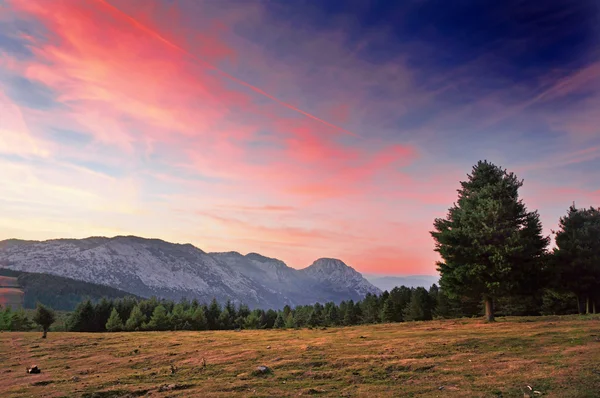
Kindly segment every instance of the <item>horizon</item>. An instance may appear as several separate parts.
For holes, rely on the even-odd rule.
[[[0,239],[40,240],[116,236],[160,236],[163,241],[192,245],[208,252],[260,253],[300,270],[319,258],[338,258],[364,275],[407,276],[437,276],[433,238],[429,236],[435,217],[444,217],[457,197],[456,190],[478,160],[488,159],[525,179],[520,194],[529,210],[539,210],[547,236],[574,201],[578,207],[600,206],[600,10],[596,2],[557,0],[527,6],[513,0],[499,4],[426,2],[306,2],[272,3],[229,1],[200,3],[180,1],[65,1],[46,8],[41,0],[0,0],[0,182],[4,191],[0,201]]]

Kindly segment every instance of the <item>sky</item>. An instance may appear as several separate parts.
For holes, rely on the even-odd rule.
[[[0,238],[43,239],[97,236],[135,235],[193,244],[206,251],[256,252],[283,260],[292,267],[304,268],[320,257],[337,257],[363,273],[397,275],[435,275],[436,254],[430,232],[435,217],[443,217],[457,196],[456,190],[478,160],[488,159],[525,179],[521,194],[529,210],[538,209],[548,235],[573,201],[579,206],[600,206],[600,5],[594,0],[501,1],[435,0],[377,1],[335,1],[55,0],[0,0]]]

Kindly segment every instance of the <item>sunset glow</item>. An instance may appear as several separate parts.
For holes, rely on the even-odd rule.
[[[491,32],[478,33],[488,42],[451,49],[460,56],[450,59],[443,52],[456,36],[446,32],[448,42],[409,32],[392,31],[388,25],[368,28],[341,12],[325,24],[319,8],[305,5],[295,18],[285,4],[243,1],[65,0],[49,2],[41,0],[0,0],[0,238],[40,239],[135,235],[193,244],[205,251],[255,252],[280,259],[296,269],[305,267],[320,257],[337,257],[361,272],[388,274],[435,274],[436,256],[429,233],[434,218],[443,216],[456,198],[456,189],[478,159],[489,159],[524,178],[523,198],[530,209],[539,209],[547,235],[574,200],[579,206],[600,206],[600,57],[598,42],[586,42],[575,48],[566,40],[586,28],[586,37],[600,38],[599,23],[562,21],[537,41],[494,41]],[[542,55],[553,45],[561,55],[549,60]],[[414,10],[406,4],[406,18]]]

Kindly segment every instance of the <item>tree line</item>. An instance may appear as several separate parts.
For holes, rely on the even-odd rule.
[[[208,304],[183,299],[178,302],[156,298],[144,299],[129,297],[118,299],[102,299],[95,303],[88,299],[80,303],[67,319],[65,327],[67,331],[80,332],[155,331],[259,329],[284,329],[289,328],[350,326],[366,324],[419,321],[480,316],[483,310],[482,302],[464,296],[451,298],[435,284],[428,289],[422,287],[412,288],[400,286],[379,295],[367,294],[363,300],[321,303],[291,307],[287,306],[280,310],[251,309],[245,304],[236,305],[229,301],[222,305],[214,299]],[[569,314],[574,312],[570,295],[563,295],[548,291],[537,300],[524,300],[520,297],[498,300],[499,312],[503,315]],[[0,311],[0,330],[27,331],[35,326],[23,310],[13,311],[8,307]],[[45,306],[38,306],[38,310],[49,311]],[[53,323],[54,317],[46,329]]]

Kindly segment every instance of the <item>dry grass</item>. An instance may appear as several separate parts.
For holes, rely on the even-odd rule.
[[[39,333],[0,333],[0,397],[194,397],[228,397],[236,395],[247,397],[274,397],[308,395],[360,397],[522,397],[529,386],[549,397],[600,397],[600,317],[543,317],[539,318],[506,318],[489,325],[479,320],[455,320],[311,330],[216,332],[152,332],[108,334],[50,333],[48,340],[42,340]],[[43,373],[35,375],[26,374],[25,367],[37,363]],[[266,365],[273,371],[268,374],[256,374],[258,365]]]

